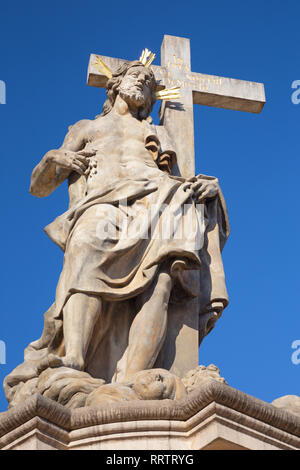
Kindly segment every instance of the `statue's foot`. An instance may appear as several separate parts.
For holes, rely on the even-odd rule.
[[[37,366],[37,369],[39,374],[44,370],[48,368],[53,368],[61,366],[63,363],[63,358],[53,354],[49,354],[49,355],[45,357],[41,360]]]
[[[83,371],[84,367],[84,360],[73,356],[66,356],[62,358],[62,362],[65,367],[68,367],[79,371]]]

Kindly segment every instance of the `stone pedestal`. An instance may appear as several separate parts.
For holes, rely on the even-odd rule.
[[[216,449],[289,450],[300,449],[300,417],[243,393],[213,379],[210,379],[187,396],[184,400],[178,401],[167,400],[126,402],[92,408],[81,408],[70,410],[40,395],[34,395],[23,403],[5,412],[0,414],[0,449],[5,450],[19,450],[36,449],[43,450],[56,449],[69,450],[84,449],[107,450],[194,450]]]

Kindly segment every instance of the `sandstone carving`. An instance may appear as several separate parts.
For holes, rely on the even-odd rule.
[[[11,407],[21,402],[35,391],[70,408],[106,401],[142,399],[177,399],[186,392],[180,379],[194,364],[184,360],[184,354],[191,346],[188,337],[195,324],[201,341],[210,331],[228,303],[221,253],[229,233],[226,205],[217,178],[200,174],[186,178],[176,171],[177,147],[167,131],[167,118],[157,127],[149,116],[156,99],[170,100],[179,98],[178,89],[158,91],[158,83],[151,67],[152,55],[146,50],[138,61],[122,63],[115,71],[97,59],[107,77],[107,98],[101,115],[92,120],[82,120],[71,126],[61,147],[47,152],[32,173],[30,191],[35,197],[46,197],[67,179],[69,186],[69,209],[45,228],[46,233],[64,252],[64,264],[57,287],[55,301],[44,316],[44,330],[40,339],[31,343],[25,351],[24,362],[5,378],[4,388]],[[189,389],[203,380],[191,374],[187,383]],[[194,357],[198,358],[198,344],[194,344]]]
[[[277,407],[288,411],[299,416],[300,416],[300,397],[296,395],[286,395],[274,400],[271,404]]]
[[[210,379],[213,379],[219,382],[226,384],[226,380],[220,376],[220,371],[218,367],[212,364],[206,367],[203,365],[199,365],[196,369],[189,371],[186,375],[182,380],[183,383],[188,394]]]

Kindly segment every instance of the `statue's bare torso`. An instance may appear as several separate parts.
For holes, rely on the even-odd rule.
[[[145,147],[145,133],[146,127],[144,121],[140,121],[131,116],[121,116],[116,113],[112,112],[107,115],[99,117],[93,121],[86,121],[82,130],[82,145],[85,150],[94,154],[89,159],[89,172],[87,176],[82,176],[79,180],[77,174],[73,172],[69,177],[69,193],[71,206],[85,194],[85,195],[104,186],[108,186],[126,178],[135,180],[141,178],[141,176],[150,178],[159,176],[161,173],[154,161],[151,154]]]

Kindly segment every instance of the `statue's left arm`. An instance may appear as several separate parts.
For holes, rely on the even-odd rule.
[[[222,231],[222,235],[220,240],[221,250],[223,249],[225,242],[228,237],[230,233],[230,229],[228,216],[227,209],[224,197],[222,191],[220,187],[218,177],[210,176],[200,174],[195,177],[190,179],[190,181],[193,181],[192,187],[194,191],[194,199],[197,204],[206,203],[206,205],[216,199],[217,199],[217,205],[219,208],[219,218],[220,230]]]

